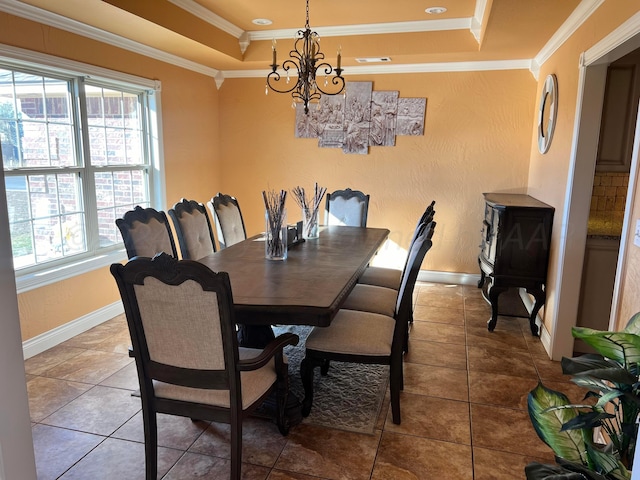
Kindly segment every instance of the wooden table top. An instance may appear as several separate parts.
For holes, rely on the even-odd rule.
[[[328,326],[373,256],[385,241],[389,233],[388,229],[334,226],[320,227],[320,238],[308,240],[288,249],[288,259],[281,261],[265,260],[263,237],[259,235],[198,260],[214,271],[225,271],[229,273],[233,294],[237,323],[251,325],[296,324],[320,326]]]

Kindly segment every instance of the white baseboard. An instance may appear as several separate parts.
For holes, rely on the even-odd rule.
[[[551,352],[551,337],[549,333],[545,327],[541,317],[538,313],[536,316],[536,324],[539,329],[539,336],[542,343],[547,353]],[[526,309],[530,314],[533,309],[534,303],[534,299],[528,294],[524,288],[520,288],[519,291],[520,296]]]
[[[123,306],[120,300],[51,330],[23,342],[23,355],[25,359],[29,358],[57,345],[106,321],[124,312]]]
[[[480,275],[476,274],[449,272],[433,271],[421,270],[418,275],[418,281],[438,283],[448,284],[471,285],[477,285],[480,279]]]

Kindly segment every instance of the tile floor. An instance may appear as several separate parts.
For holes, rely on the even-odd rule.
[[[554,462],[552,453],[537,437],[529,422],[526,406],[526,394],[542,379],[547,386],[564,392],[577,402],[581,392],[561,374],[559,363],[550,361],[538,339],[531,336],[526,318],[501,317],[493,334],[485,329],[490,310],[476,287],[419,283],[416,287],[414,323],[405,365],[405,388],[401,397],[402,425],[393,425],[386,400],[374,435],[359,434],[304,424],[294,427],[286,438],[281,436],[274,424],[254,418],[244,423],[243,480],[360,480],[449,479],[500,480],[525,478],[523,468],[531,460]],[[25,361],[38,479],[144,479],[143,433],[139,399],[130,395],[138,387],[134,364],[127,354],[129,340],[124,316],[119,316]],[[166,479],[227,479],[229,469],[228,426],[167,416],[159,416],[159,477]]]

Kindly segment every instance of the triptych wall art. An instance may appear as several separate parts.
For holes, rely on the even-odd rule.
[[[426,106],[426,98],[401,98],[398,91],[373,91],[373,82],[347,82],[344,95],[323,95],[317,107],[310,106],[308,116],[304,112],[304,107],[300,103],[296,107],[295,138],[318,138],[318,145],[322,148],[339,148],[349,154],[367,154],[370,146],[395,146],[396,135],[418,136],[424,134],[424,126]]]

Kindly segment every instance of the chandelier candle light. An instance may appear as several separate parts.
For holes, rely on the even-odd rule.
[[[306,24],[304,30],[298,30],[293,50],[289,52],[289,58],[283,62],[282,68],[286,73],[286,86],[279,88],[281,76],[278,71],[276,41],[272,41],[272,70],[267,77],[265,91],[266,95],[269,88],[278,93],[292,93],[294,107],[296,103],[303,103],[305,114],[309,113],[309,103],[319,101],[321,94],[330,95],[340,94],[344,89],[346,80],[342,77],[341,58],[341,48],[339,47],[337,54],[337,65],[335,69],[328,63],[324,61],[325,56],[320,50],[320,36],[315,32],[311,31],[309,23],[309,0],[306,0]],[[298,79],[296,84],[289,88],[290,80],[290,70],[296,68]],[[323,87],[319,86],[316,79],[316,74],[318,70],[325,75]],[[328,76],[335,71],[335,75],[331,77],[331,86],[329,86]]]

